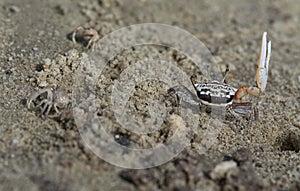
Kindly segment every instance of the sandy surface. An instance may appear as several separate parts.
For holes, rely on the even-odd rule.
[[[237,190],[300,190],[300,112],[299,108],[300,96],[300,5],[299,1],[175,1],[146,0],[134,1],[72,1],[66,0],[60,1],[0,0],[0,119],[0,190]],[[262,32],[267,30],[268,38],[272,40],[272,52],[268,85],[265,93],[259,98],[249,98],[259,109],[259,119],[253,122],[250,127],[243,127],[232,118],[226,119],[221,128],[210,130],[204,125],[211,116],[205,112],[189,114],[191,119],[196,119],[196,128],[192,130],[186,148],[170,161],[157,167],[139,170],[126,169],[109,164],[97,156],[85,146],[71,113],[70,106],[64,108],[64,115],[54,118],[41,116],[40,110],[32,110],[25,107],[30,94],[49,84],[57,84],[70,98],[74,90],[76,71],[85,64],[85,60],[91,52],[80,43],[74,44],[67,36],[78,26],[92,27],[97,30],[101,37],[117,29],[130,25],[149,22],[162,23],[177,26],[189,32],[202,41],[215,57],[221,69],[228,63],[231,70],[230,84],[236,87],[243,85],[255,85],[254,76]],[[189,76],[204,71],[196,71],[194,62],[177,51],[164,47],[147,45],[128,49],[111,59],[95,86],[99,119],[119,144],[134,148],[139,147],[148,148],[157,143],[163,143],[174,134],[174,129],[182,129],[181,113],[176,111],[176,100],[172,99],[165,102],[167,115],[159,131],[150,133],[143,137],[122,128],[108,108],[112,105],[111,97],[114,84],[125,69],[145,58],[154,59],[165,58],[174,63]],[[160,109],[154,101],[163,99],[170,87],[159,81],[149,80],[136,84],[127,106],[132,117],[141,123],[146,121],[151,108]],[[211,126],[218,127],[217,121]]]

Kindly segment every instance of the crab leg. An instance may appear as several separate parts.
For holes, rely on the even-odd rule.
[[[196,105],[198,106],[201,101],[198,97],[194,95],[191,91],[184,86],[182,85],[177,85],[170,89],[169,95],[166,98],[167,100],[172,96],[175,94],[178,96],[180,102],[182,101],[187,103],[191,105]]]

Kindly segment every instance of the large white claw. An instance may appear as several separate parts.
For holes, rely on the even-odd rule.
[[[271,51],[271,42],[270,40],[267,45],[267,41],[267,32],[264,32],[262,38],[262,42],[261,46],[260,55],[258,62],[258,67],[256,71],[256,79],[257,85],[261,92],[263,92],[265,89],[267,84],[268,72],[269,63],[270,59]]]

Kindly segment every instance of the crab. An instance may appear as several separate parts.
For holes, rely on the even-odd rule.
[[[37,108],[41,110],[41,114],[44,116],[48,116],[52,111],[56,114],[60,114],[61,113],[60,109],[65,108],[67,107],[70,102],[69,96],[60,88],[55,84],[51,84],[40,90],[31,93],[27,101],[27,108],[30,109],[32,108],[32,104],[34,104],[34,108]]]
[[[258,63],[256,71],[256,86],[252,86],[248,87],[243,86],[236,88],[226,83],[226,78],[229,71],[228,66],[221,82],[215,80],[210,82],[201,83],[197,83],[194,76],[191,77],[191,81],[197,94],[198,95],[193,94],[190,90],[185,87],[181,85],[175,86],[169,90],[169,96],[176,94],[178,97],[179,101],[183,101],[192,105],[208,106],[215,107],[223,107],[237,119],[240,121],[242,120],[240,115],[245,116],[249,119],[249,124],[251,124],[252,117],[253,111],[255,118],[258,118],[258,110],[254,107],[253,107],[251,102],[242,102],[241,99],[247,95],[258,96],[263,92],[264,92],[267,84],[268,72],[269,63],[271,54],[271,41],[267,42],[267,32],[263,32],[262,41]]]
[[[78,26],[71,34],[72,34],[72,40],[75,44],[77,42],[76,39],[80,42],[84,43],[88,49],[92,49],[96,48],[97,42],[99,41],[100,37],[99,33],[94,29],[92,28],[86,28],[82,26]]]

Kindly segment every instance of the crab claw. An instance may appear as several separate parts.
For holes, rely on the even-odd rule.
[[[268,68],[270,59],[271,51],[271,42],[270,40],[267,45],[267,41],[267,32],[264,32],[262,38],[262,42],[260,52],[260,56],[258,62],[258,67],[256,71],[256,81],[257,85],[260,90],[260,92],[263,92],[265,89],[267,84],[268,72]]]
[[[256,72],[256,81],[257,87],[245,87],[243,86],[238,89],[235,94],[233,99],[237,100],[240,99],[249,94],[254,96],[258,96],[259,94],[265,90],[267,84],[268,72],[268,68],[270,59],[271,51],[271,42],[270,40],[267,45],[267,41],[267,32],[264,32],[262,38],[262,42],[261,46],[260,55],[258,62],[258,66]]]

